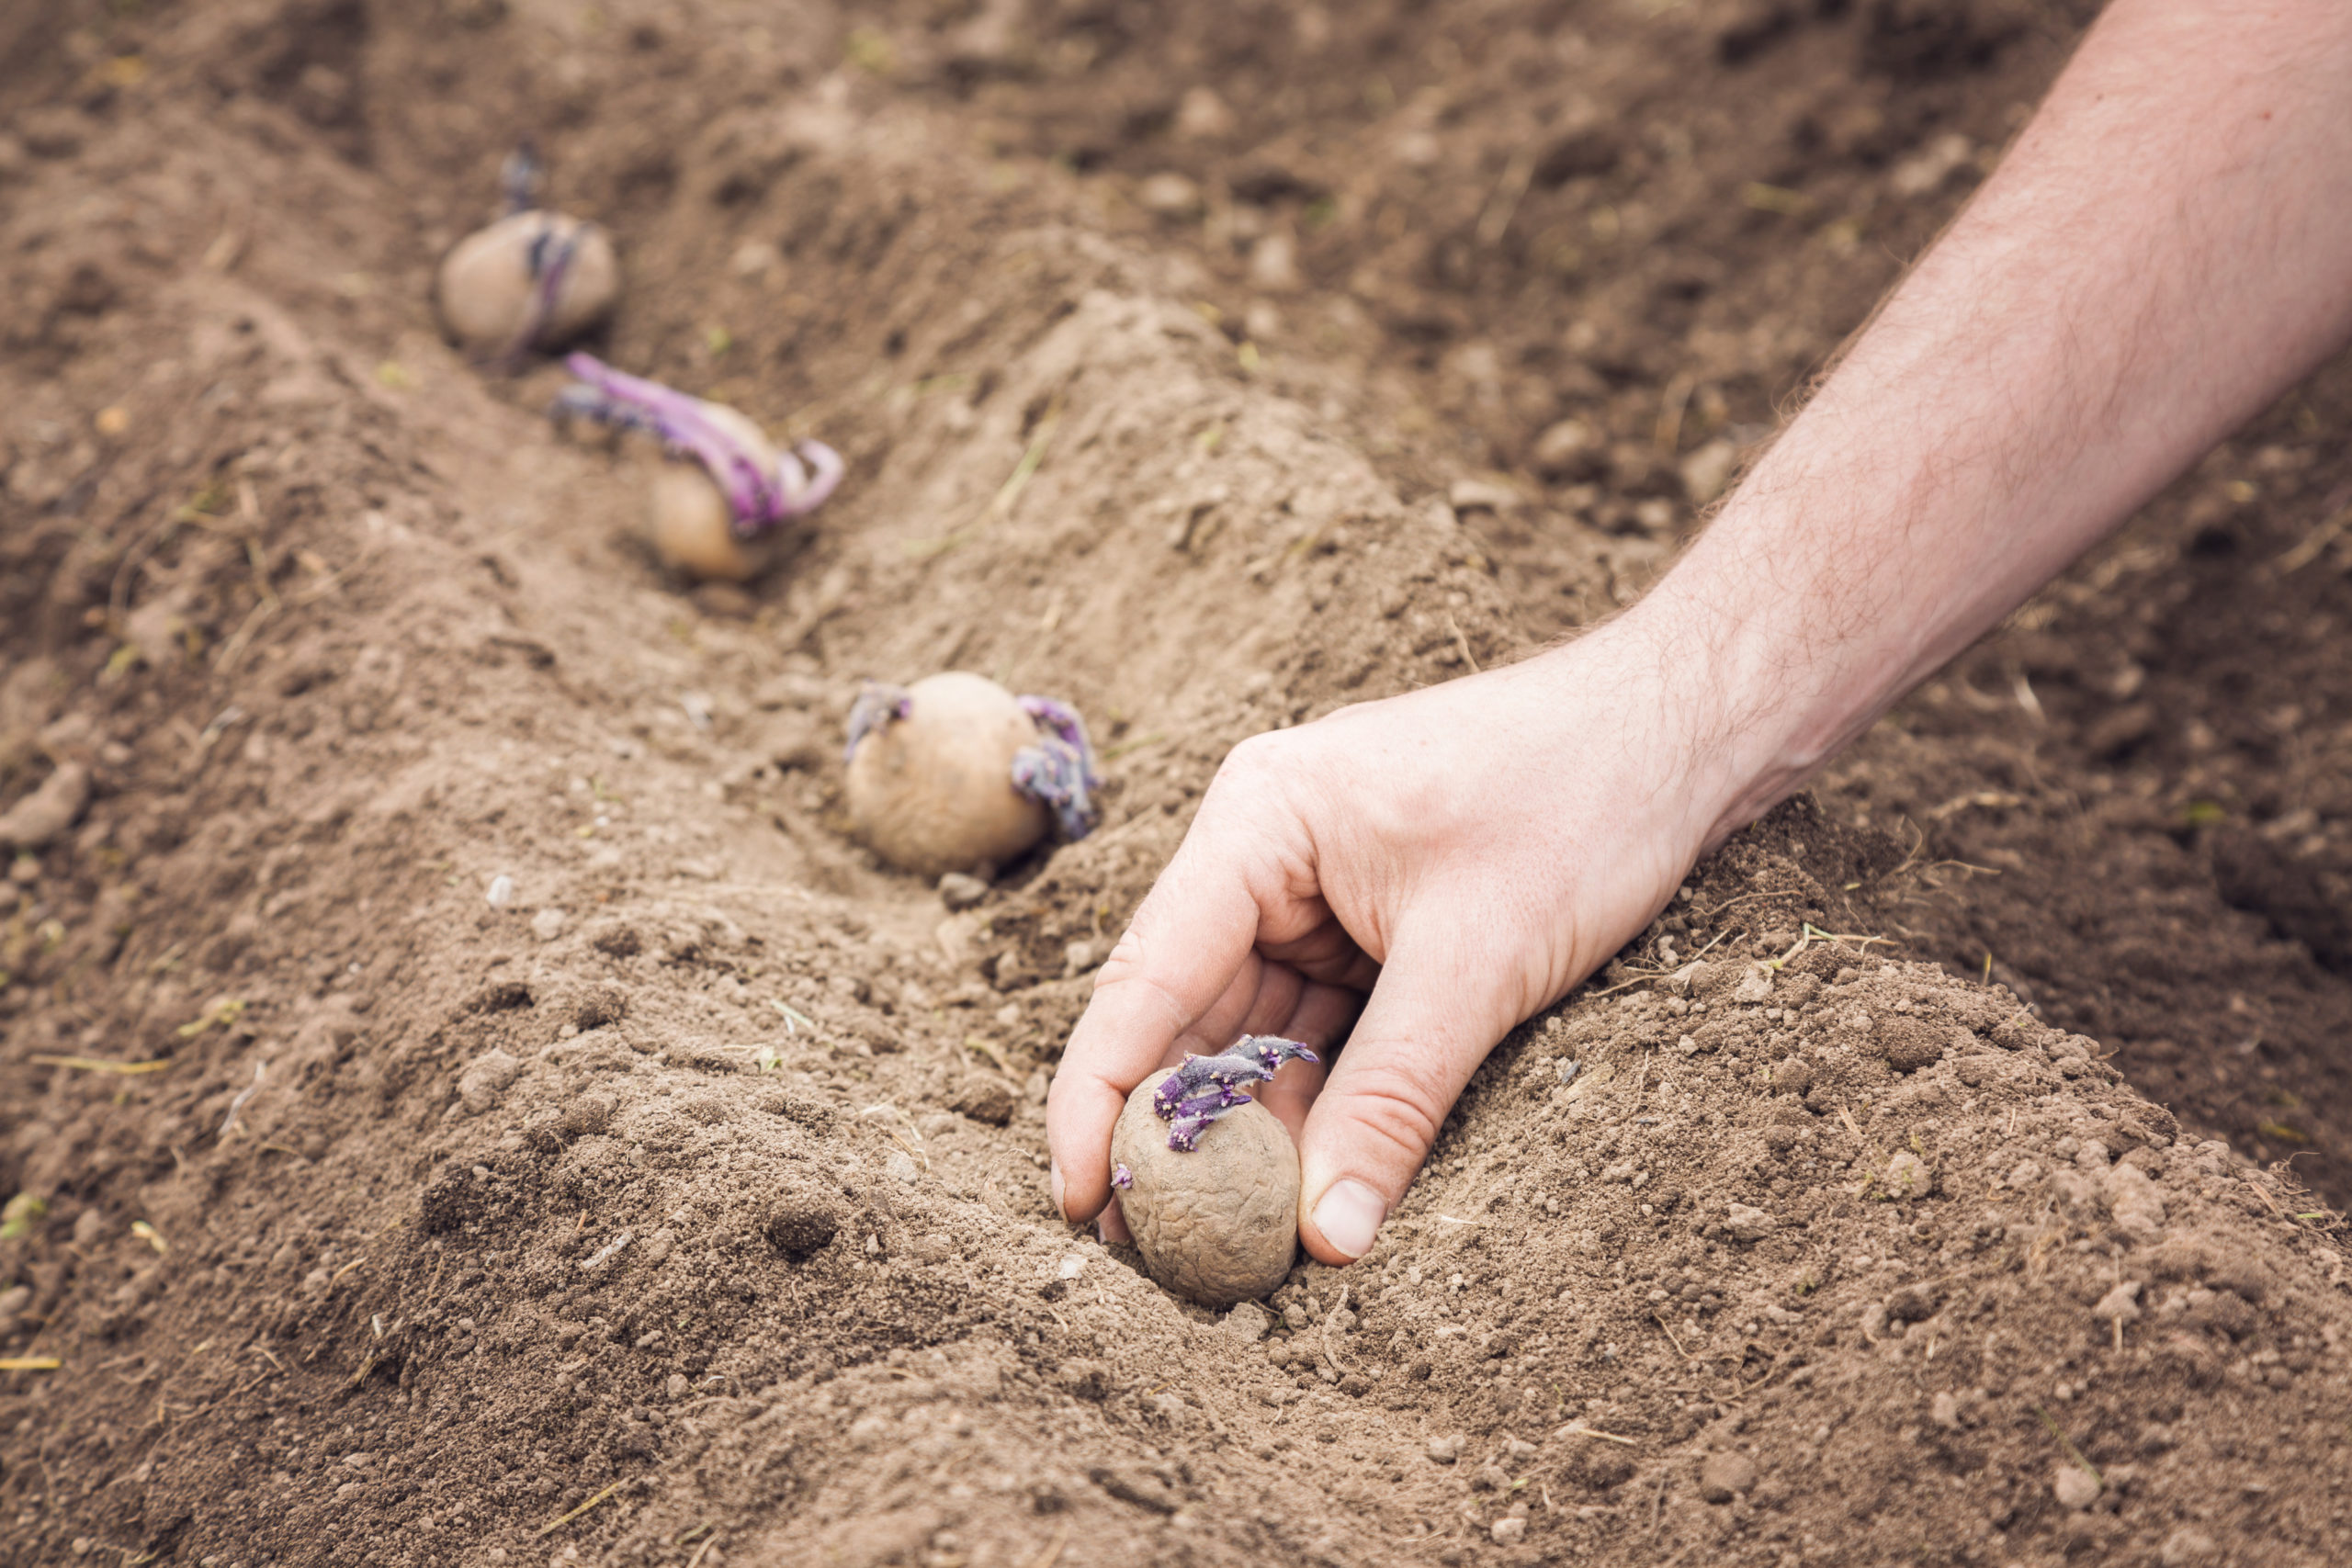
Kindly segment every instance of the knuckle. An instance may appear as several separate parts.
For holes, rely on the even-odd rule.
[[[1291,748],[1284,732],[1268,731],[1249,737],[1236,744],[1227,753],[1218,769],[1216,783],[1229,789],[1271,785],[1283,774]]]
[[[1430,1071],[1408,1060],[1369,1065],[1350,1077],[1347,1086],[1347,1112],[1349,1119],[1377,1138],[1395,1146],[1416,1165],[1433,1145],[1449,1106],[1445,1087]]]
[[[1098,968],[1093,980],[1092,990],[1097,993],[1137,977],[1143,973],[1145,943],[1135,924],[1131,923],[1122,933],[1110,953]]]

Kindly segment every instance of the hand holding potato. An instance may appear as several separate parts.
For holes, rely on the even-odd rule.
[[[1729,778],[1710,776],[1704,703],[1669,697],[1654,646],[1631,619],[1517,666],[1339,712],[1313,724],[1252,738],[1228,756],[1182,845],[1105,964],[1054,1082],[1047,1112],[1057,1201],[1074,1220],[1102,1213],[1111,1195],[1110,1134],[1130,1090],[1159,1068],[1226,1050],[1238,1033],[1278,1034],[1320,1048],[1355,1028],[1335,1065],[1287,1066],[1259,1098],[1300,1142],[1299,1231],[1309,1251],[1329,1263],[1361,1257],[1412,1178],[1469,1074],[1513,1023],[1561,995],[1641,927],[1669,897],[1726,803]]]

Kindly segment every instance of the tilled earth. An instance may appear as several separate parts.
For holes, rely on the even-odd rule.
[[[25,3],[0,21],[0,1562],[261,1563],[1930,1562],[2331,1563],[2344,1556],[2346,1303],[2340,1042],[2352,1018],[2343,773],[2352,375],[2327,369],[1895,716],[1823,784],[1732,843],[1600,977],[1495,1054],[1373,1256],[1218,1315],[1180,1303],[1046,1206],[1041,1100],[1091,975],[1234,740],[1514,656],[1637,593],[1835,345],[1996,158],[2087,17],[2030,1],[1155,7],[1075,0],[883,6],[232,0],[206,6]],[[436,255],[493,207],[498,162],[525,132],[548,154],[555,200],[615,231],[630,282],[602,353],[842,450],[852,480],[751,589],[682,589],[635,544],[642,469],[546,423],[557,372],[484,373],[439,342],[425,299]],[[1079,702],[1107,750],[1104,827],[1004,874],[972,909],[878,867],[844,832],[838,737],[856,682],[949,667]]]

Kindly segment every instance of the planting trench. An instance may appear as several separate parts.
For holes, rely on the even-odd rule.
[[[2343,478],[2344,372],[2331,369],[1919,698],[1808,798],[1734,841],[1592,987],[1519,1030],[1479,1075],[1376,1252],[1347,1271],[1306,1265],[1264,1310],[1186,1308],[1047,1210],[1040,1099],[1090,976],[1235,739],[1505,658],[1635,592],[1783,398],[1944,215],[2080,21],[2028,7],[1874,6],[1822,22],[1753,7],[1458,13],[1013,7],[844,17],[827,9],[451,4],[28,8],[5,23],[0,803],[88,780],[65,828],[15,861],[0,967],[0,1188],[41,1200],[0,1248],[0,1355],[56,1367],[0,1372],[0,1554],[22,1562],[2331,1562],[2344,1535],[2345,1270],[2324,1201],[2260,1158],[2333,1143],[2336,845],[2326,631],[2346,590],[2323,506]],[[619,235],[631,285],[608,355],[842,449],[854,479],[753,591],[679,592],[631,544],[636,471],[541,419],[556,374],[485,378],[438,344],[423,299],[433,257],[486,207],[499,156],[527,128],[548,151],[556,191]],[[855,680],[957,666],[1079,702],[1110,753],[1106,823],[959,912],[873,863],[842,831],[837,737]],[[1695,986],[1648,979],[1704,951]]]

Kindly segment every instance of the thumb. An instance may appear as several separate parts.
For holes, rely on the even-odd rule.
[[[1385,964],[1368,1004],[1307,1117],[1302,1142],[1301,1237],[1309,1252],[1326,1263],[1345,1264],[1370,1251],[1382,1223],[1403,1197],[1470,1076],[1516,1020],[1516,998],[1497,983],[1493,954],[1477,959],[1450,944],[1408,947],[1400,940]]]

